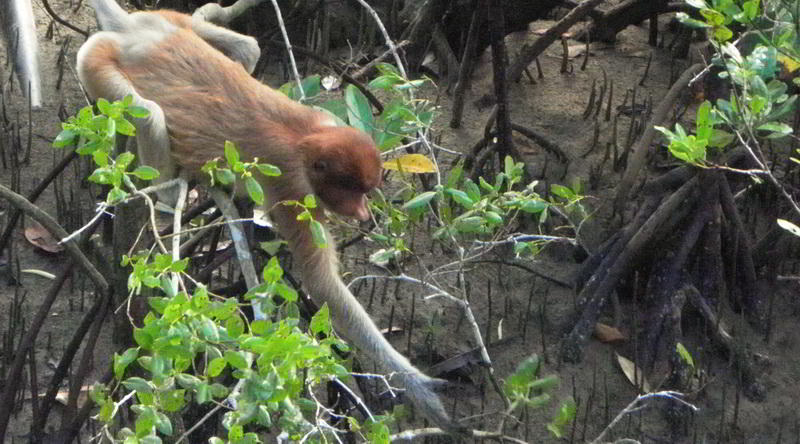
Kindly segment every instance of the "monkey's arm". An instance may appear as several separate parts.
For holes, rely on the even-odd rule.
[[[278,205],[270,214],[280,233],[287,240],[295,262],[300,268],[304,286],[317,304],[327,303],[334,326],[337,332],[390,373],[388,377],[399,379],[405,388],[404,396],[426,417],[448,432],[459,434],[465,432],[464,427],[452,420],[447,413],[435,389],[445,385],[444,381],[428,377],[413,365],[388,342],[359,302],[339,277],[335,244],[330,233],[325,229],[328,244],[326,248],[319,248],[312,242],[309,226],[296,220],[296,210]]]
[[[170,155],[170,144],[163,110],[158,104],[139,95],[124,73],[119,70],[116,61],[120,55],[120,50],[126,35],[110,32],[102,32],[92,35],[80,49],[77,56],[77,71],[79,79],[92,99],[104,98],[108,100],[119,100],[129,95],[133,98],[132,105],[147,109],[149,113],[148,117],[132,119],[136,129],[137,148],[140,163],[151,166],[159,170],[160,176],[156,182],[163,182],[176,176],[176,167]],[[167,189],[158,196],[168,204],[173,204],[177,197]]]

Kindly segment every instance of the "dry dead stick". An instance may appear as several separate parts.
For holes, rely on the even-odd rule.
[[[507,71],[508,79],[513,82],[517,82],[520,80],[523,70],[538,56],[548,47],[574,24],[584,17],[604,0],[589,0],[576,7],[550,28],[531,45],[524,46],[520,54]]]
[[[463,113],[464,99],[465,91],[470,83],[470,76],[475,55],[477,40],[478,27],[482,16],[478,14],[477,1],[475,5],[459,69],[457,82],[454,90],[452,117],[450,123],[450,128],[460,128]]]
[[[655,125],[663,126],[666,122],[670,110],[682,91],[686,88],[690,80],[703,69],[703,64],[694,64],[686,70],[672,86],[653,113],[651,119],[647,123],[642,136],[635,142],[630,151],[630,157],[622,179],[618,185],[614,203],[615,211],[620,212],[627,199],[630,190],[645,162],[648,149],[652,140],[656,134]]]

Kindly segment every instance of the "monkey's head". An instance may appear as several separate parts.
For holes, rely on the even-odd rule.
[[[313,191],[322,201],[326,208],[344,216],[364,220],[369,219],[366,194],[381,183],[381,163],[377,149],[369,136],[361,131],[348,127],[324,127],[319,130],[302,138],[300,142],[300,147],[305,156],[305,170]]]

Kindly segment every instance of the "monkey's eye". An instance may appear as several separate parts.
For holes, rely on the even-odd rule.
[[[325,168],[327,167],[325,162],[321,160],[317,160],[312,164],[312,168],[317,171],[321,172],[327,169]]]

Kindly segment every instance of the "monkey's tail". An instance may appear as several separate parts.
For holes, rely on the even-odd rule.
[[[109,31],[122,32],[131,29],[133,21],[128,13],[114,0],[91,0],[91,4],[95,11],[98,22],[102,30]]]

